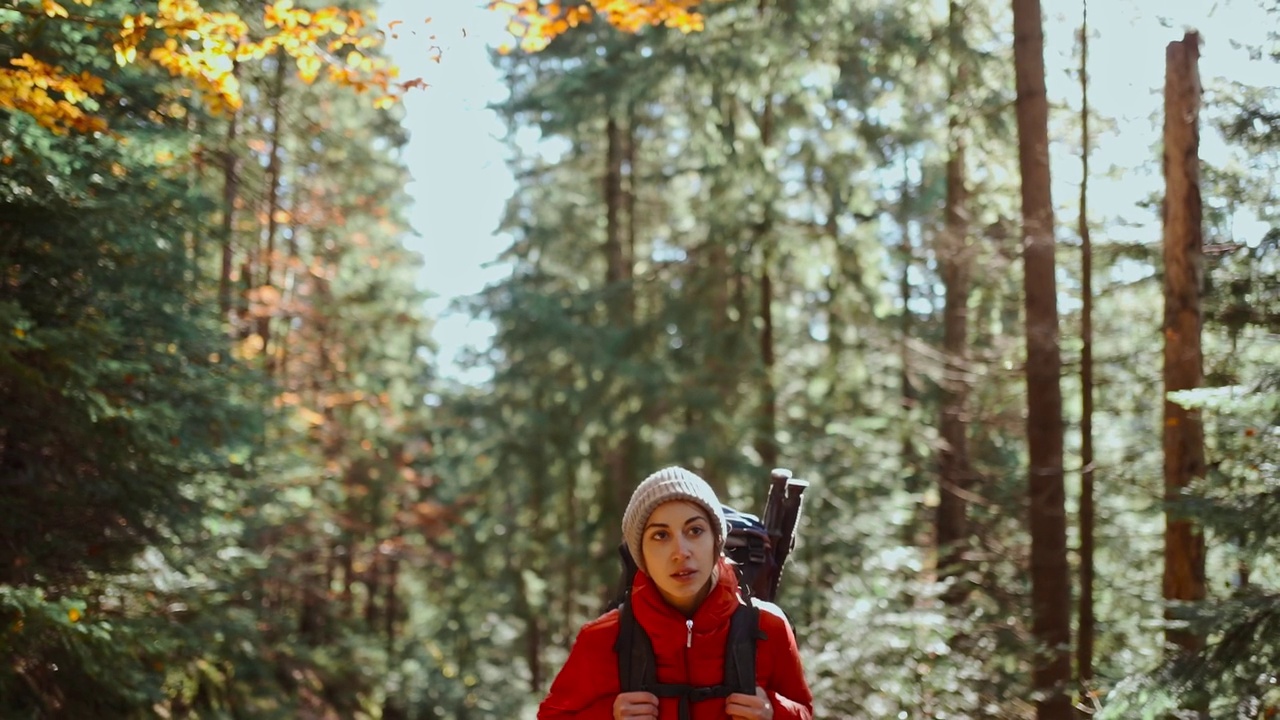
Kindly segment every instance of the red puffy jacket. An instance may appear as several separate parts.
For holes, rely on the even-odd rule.
[[[740,604],[737,578],[731,565],[721,560],[717,584],[695,612],[690,636],[684,615],[664,601],[646,574],[637,572],[630,597],[635,618],[650,638],[654,648],[658,683],[712,686],[723,682],[725,654],[731,616]],[[583,626],[566,662],[539,708],[537,719],[611,720],[613,703],[620,690],[617,653],[614,648],[619,629],[619,610],[614,610]],[[775,720],[812,720],[812,696],[806,682],[792,629],[776,607],[762,602],[758,618],[765,637],[757,642],[756,663],[757,685],[764,689],[772,702]],[[725,699],[711,699],[692,704],[692,720],[725,720]],[[674,698],[660,698],[659,720],[677,720],[679,702]]]

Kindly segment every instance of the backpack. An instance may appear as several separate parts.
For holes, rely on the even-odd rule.
[[[724,679],[719,685],[703,687],[675,684],[659,684],[656,680],[656,664],[650,639],[636,620],[628,602],[631,585],[638,568],[624,541],[619,547],[622,570],[619,592],[605,610],[619,609],[619,634],[615,644],[621,692],[646,691],[659,697],[679,697],[679,719],[689,720],[691,703],[738,693],[755,695],[755,643],[764,637],[759,628],[759,609],[757,599],[772,601],[776,595],[783,566],[794,544],[794,535],[807,482],[792,478],[789,470],[775,469],[771,474],[771,485],[763,522],[756,516],[722,505],[728,528],[724,550],[737,569],[743,602],[731,618],[726,646]]]
[[[724,547],[725,554],[734,562],[738,569],[740,584],[754,597],[772,601],[776,593],[777,587],[773,579],[780,576],[780,568],[773,540],[762,523],[756,516],[721,505],[729,528]]]

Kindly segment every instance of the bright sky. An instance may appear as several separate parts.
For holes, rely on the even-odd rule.
[[[507,95],[489,57],[489,48],[507,41],[503,18],[473,0],[383,0],[380,18],[383,25],[401,19],[387,47],[406,78],[424,77],[431,87],[409,95],[405,125],[412,136],[404,159],[413,175],[411,223],[421,235],[407,243],[426,258],[422,284],[437,296],[427,310],[439,319],[435,331],[441,372],[470,383],[484,380],[484,373],[462,374],[453,360],[464,346],[485,346],[493,327],[448,308],[452,300],[472,294],[504,275],[504,267],[491,264],[511,239],[495,233],[515,183],[506,165],[503,124],[485,106]],[[1111,166],[1127,169],[1113,178],[1091,177],[1090,203],[1094,220],[1121,217],[1144,224],[1126,230],[1131,236],[1159,240],[1159,219],[1133,205],[1161,188],[1158,148],[1166,44],[1193,28],[1201,31],[1203,43],[1200,71],[1205,82],[1222,75],[1258,85],[1280,83],[1280,71],[1271,61],[1247,62],[1247,52],[1232,43],[1262,45],[1276,24],[1259,9],[1260,0],[1093,0],[1090,4],[1091,44],[1090,49],[1091,103],[1098,113],[1117,119],[1119,134],[1096,137],[1092,162],[1095,176]],[[1050,97],[1056,102],[1078,107],[1076,39],[1081,7],[1079,0],[1041,0],[1046,10],[1046,54]],[[1062,147],[1052,159],[1059,227],[1073,227],[1080,166],[1074,148]],[[1215,133],[1202,126],[1202,157],[1217,163],[1225,152]],[[1240,239],[1256,241],[1264,230],[1252,217],[1240,217],[1235,228]],[[432,44],[444,50],[439,65],[429,59]]]
[[[440,372],[467,382],[483,381],[485,374],[463,374],[454,361],[459,351],[468,346],[485,347],[493,326],[449,307],[455,300],[475,293],[504,275],[504,268],[491,264],[510,243],[510,237],[496,234],[507,200],[515,191],[514,179],[506,164],[505,127],[487,105],[505,98],[507,94],[488,52],[506,39],[503,17],[470,0],[383,0],[379,14],[380,25],[402,20],[388,39],[388,50],[406,78],[423,77],[431,86],[411,93],[406,100],[406,125],[411,137],[404,159],[414,179],[407,189],[414,201],[408,217],[420,237],[410,238],[407,246],[423,254],[425,265],[421,284],[437,297],[428,303],[428,312],[438,320],[433,334],[439,347]],[[431,60],[431,46],[443,50],[439,64]]]

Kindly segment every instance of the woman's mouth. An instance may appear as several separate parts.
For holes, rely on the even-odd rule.
[[[693,581],[697,575],[697,571],[693,569],[685,569],[672,574],[671,577],[678,582],[683,583],[687,583]]]

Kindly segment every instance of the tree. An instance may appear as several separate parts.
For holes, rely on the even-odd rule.
[[[1083,1],[1080,35],[1080,54],[1079,77],[1081,93],[1081,179],[1077,228],[1081,244],[1081,422],[1081,464],[1079,568],[1080,580],[1077,631],[1077,679],[1084,693],[1091,692],[1090,684],[1093,678],[1093,655],[1095,624],[1094,597],[1095,556],[1094,445],[1093,429],[1094,399],[1093,347],[1093,253],[1089,223],[1088,200],[1090,148],[1088,51],[1089,43],[1088,2]]]
[[[135,62],[116,64],[101,53],[113,43],[114,24],[1,13],[4,53],[94,68],[109,99],[97,110],[106,132],[68,132],[25,112],[4,112],[10,131],[0,142],[0,262],[0,543],[10,550],[0,568],[0,644],[10,651],[0,669],[0,715],[30,717],[206,716],[222,713],[350,716],[431,705],[443,685],[404,691],[405,667],[439,668],[422,639],[440,636],[439,617],[414,578],[438,566],[439,519],[451,511],[436,501],[430,474],[432,415],[422,399],[431,379],[415,257],[402,247],[405,174],[396,156],[405,136],[394,114],[376,108],[342,81],[310,84],[294,76],[286,51],[238,65],[234,76],[243,100],[232,115],[213,116],[188,83]],[[124,4],[94,3],[94,10],[135,12]]]
[[[188,146],[187,120],[174,117],[200,111],[177,97],[164,114],[146,112],[167,89],[145,81],[137,67],[115,69],[104,81],[119,101],[103,109],[103,121],[124,128],[126,142],[105,135],[52,133],[29,113],[7,113],[0,187],[0,262],[6,270],[0,288],[0,447],[0,543],[7,549],[0,571],[0,607],[7,658],[0,670],[0,715],[105,717],[160,702],[168,661],[190,649],[188,631],[155,593],[146,594],[180,539],[199,537],[209,516],[207,499],[226,486],[216,479],[229,454],[255,432],[258,416],[238,402],[245,369],[221,363],[229,348],[198,286],[186,239],[204,230],[201,220],[209,199],[174,158]],[[0,43],[19,56],[74,57],[102,34],[97,28],[12,23]],[[150,551],[153,564],[145,569],[136,559]]]
[[[692,9],[700,4],[703,0],[594,0],[545,3],[538,0],[491,0],[489,8],[509,13],[512,18],[509,28],[514,36],[521,38],[520,45],[523,50],[534,52],[544,49],[555,38],[600,15],[612,26],[625,33],[635,33],[648,26],[663,25],[686,33],[703,30],[703,17]]]
[[[967,86],[967,61],[962,54],[964,23],[961,6],[954,0],[949,5],[948,30],[949,45],[948,124],[948,157],[946,163],[944,227],[940,235],[939,260],[945,291],[943,352],[945,363],[942,379],[942,408],[939,431],[942,444],[939,466],[939,502],[937,510],[937,542],[941,577],[951,578],[957,587],[947,598],[956,603],[968,593],[962,585],[970,581],[964,577],[966,548],[969,535],[967,504],[973,486],[967,435],[966,410],[971,370],[967,361],[969,338],[968,306],[974,252],[969,235],[970,212],[966,187],[966,130],[961,114],[960,96]]]
[[[381,36],[369,28],[366,13],[329,6],[312,10],[294,7],[293,0],[267,4],[258,18],[243,17],[235,12],[208,11],[196,0],[161,0],[139,12],[136,3],[113,0],[75,0],[76,13],[54,0],[15,0],[14,4],[0,8],[0,26],[8,33],[20,26],[53,23],[113,31],[85,33],[93,44],[58,58],[28,51],[9,58],[9,67],[0,67],[0,108],[27,114],[55,133],[108,131],[102,109],[110,100],[101,75],[99,58],[113,57],[119,66],[137,63],[140,57],[184,82],[186,92],[197,91],[214,112],[233,111],[242,104],[237,65],[285,54],[296,62],[299,76],[309,82],[327,68],[328,79],[362,91],[377,91],[376,105],[386,107],[420,81],[395,81],[395,69],[373,51],[381,42]],[[157,105],[154,110],[163,114],[166,105]]]
[[[1070,648],[1070,585],[1067,562],[1060,357],[1055,266],[1054,217],[1050,189],[1048,114],[1043,55],[1043,29],[1039,0],[1014,0],[1014,59],[1017,81],[1017,115],[1022,202],[1027,394],[1027,420],[1033,635],[1039,645],[1033,675],[1038,719],[1064,720],[1073,714],[1066,686],[1071,677]]]
[[[1200,299],[1203,276],[1203,238],[1199,159],[1199,106],[1200,86],[1197,68],[1199,35],[1189,32],[1182,41],[1169,43],[1166,53],[1164,160],[1166,194],[1163,206],[1164,289],[1165,303],[1164,385],[1167,394],[1203,386],[1203,358],[1201,344],[1202,313]],[[1175,506],[1167,509],[1163,595],[1169,605],[1168,620],[1180,621],[1179,605],[1205,599],[1205,538],[1193,520],[1181,516]],[[1164,406],[1165,503],[1176,503],[1190,483],[1205,476],[1204,433],[1199,412],[1168,399]],[[1172,625],[1166,632],[1167,641],[1179,652],[1193,654],[1203,648],[1203,637],[1197,629]]]

